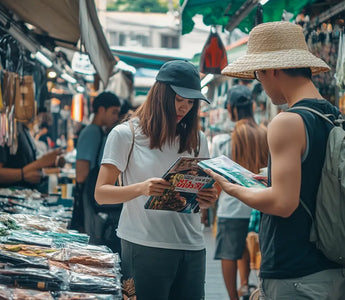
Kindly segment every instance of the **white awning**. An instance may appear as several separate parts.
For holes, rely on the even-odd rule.
[[[77,50],[77,44],[80,38],[85,47],[85,51],[89,54],[91,61],[104,84],[105,87],[115,64],[115,60],[110,50],[101,27],[97,14],[94,0],[1,0],[1,4],[10,11],[15,14],[14,21],[22,21],[29,24],[33,27],[32,32],[38,42],[43,44],[47,48],[51,50],[51,47],[58,46]]]

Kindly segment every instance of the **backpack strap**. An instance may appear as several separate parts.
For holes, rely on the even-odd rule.
[[[344,121],[340,115],[335,121],[331,121],[328,117],[336,117],[332,114],[323,114],[316,110],[309,107],[303,106],[297,106],[292,108],[291,108],[287,111],[292,111],[300,109],[303,110],[309,111],[320,117],[325,120],[329,123],[334,127],[338,125],[342,125],[342,124],[345,120]],[[303,207],[306,211],[307,213],[310,217],[312,221],[311,229],[310,234],[310,241],[315,242],[317,241],[317,232],[315,226],[315,219],[310,210],[305,202],[300,198],[300,202]]]
[[[315,241],[317,240],[317,233],[315,227],[315,219],[310,210],[305,202],[304,203],[300,197],[300,202],[303,207],[306,211],[307,213],[310,217],[312,221],[310,233],[310,241],[314,242]]]
[[[332,116],[334,117],[334,115],[330,114],[323,114],[316,110],[309,107],[303,106],[298,106],[288,109],[288,111],[294,111],[298,109],[305,110],[309,111],[317,115],[325,120],[334,126],[335,126],[334,122],[333,122],[328,118]]]

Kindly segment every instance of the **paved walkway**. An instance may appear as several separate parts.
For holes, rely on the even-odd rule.
[[[206,245],[206,273],[205,300],[224,300],[229,299],[225,286],[222,274],[221,267],[221,261],[213,259],[215,244],[215,239],[213,236],[212,230],[210,227],[206,227],[204,230]]]
[[[205,296],[205,300],[228,300],[229,298],[225,286],[222,274],[221,267],[221,261],[213,259],[215,243],[215,239],[213,236],[211,227],[205,227],[204,231],[206,243],[206,277]],[[250,275],[249,282],[256,284],[257,282],[257,278],[256,273],[252,271]],[[239,277],[237,281],[239,284]]]

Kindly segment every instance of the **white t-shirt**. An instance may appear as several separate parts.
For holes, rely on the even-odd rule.
[[[147,246],[171,249],[190,250],[200,250],[205,248],[200,217],[199,213],[189,214],[166,211],[152,210],[145,209],[144,206],[149,197],[145,196],[140,196],[124,203],[117,232],[117,235],[121,238],[134,243]],[[144,181],[149,178],[156,177],[162,177],[168,169],[176,160],[180,156],[193,156],[194,154],[190,154],[186,152],[178,154],[178,149],[179,143],[177,142],[172,145],[163,145],[162,150],[149,148],[149,138],[142,134],[141,129],[138,128],[138,119],[134,119],[135,137],[133,151],[130,158],[128,166],[123,175],[124,186]],[[111,164],[116,166],[119,170],[124,171],[127,163],[129,153],[132,143],[132,134],[128,122],[115,126],[108,136],[104,150],[102,164]],[[200,148],[199,157],[209,157],[206,136],[200,131]]]
[[[219,197],[218,201],[217,216],[220,218],[249,218],[251,213],[251,208],[246,205],[236,198],[229,195],[222,191]],[[212,144],[212,157],[216,157],[222,155],[227,156],[231,158],[231,136],[228,134],[220,134],[213,137]]]

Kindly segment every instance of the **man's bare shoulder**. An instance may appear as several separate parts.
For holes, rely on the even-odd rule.
[[[268,128],[269,130],[273,129],[278,128],[281,130],[302,129],[304,128],[304,124],[302,119],[300,115],[295,113],[285,112],[281,112],[273,118],[269,124]]]
[[[299,114],[287,112],[282,112],[273,118],[268,127],[268,135],[269,143],[279,143],[280,145],[284,144],[296,143],[304,147],[305,141],[305,130],[303,120]]]

